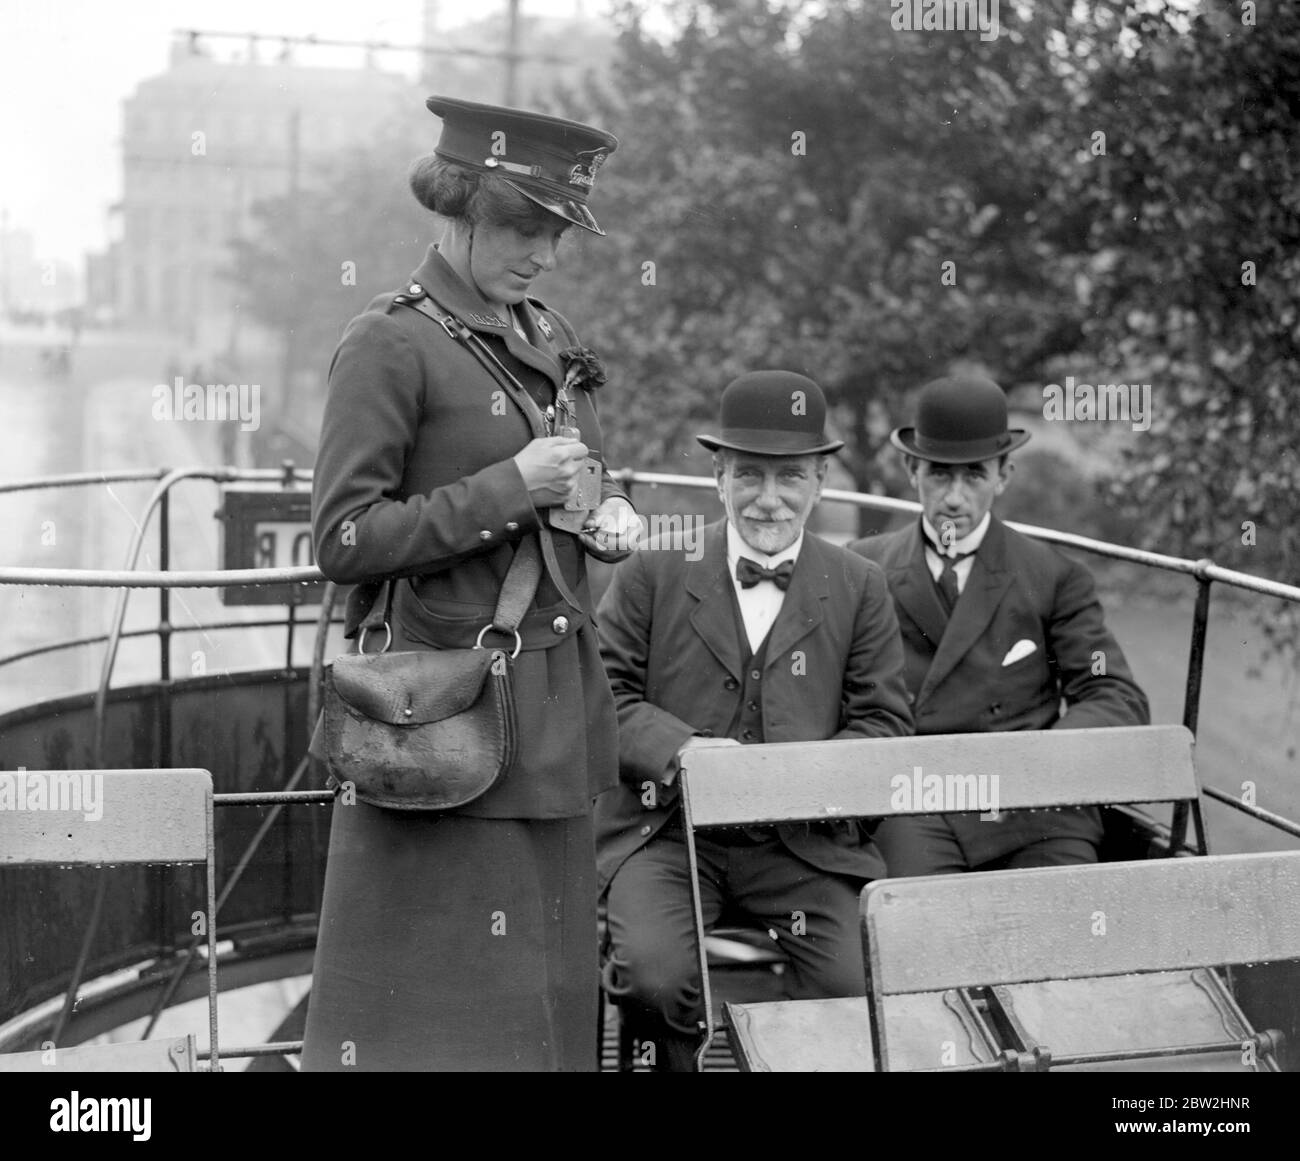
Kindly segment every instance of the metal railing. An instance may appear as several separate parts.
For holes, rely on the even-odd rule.
[[[1300,604],[1300,588],[1218,566],[1208,559],[1191,560],[1115,544],[1057,530],[1008,521],[1005,525],[1034,539],[1112,559],[1193,577],[1197,584],[1183,710],[1183,723],[1195,737],[1198,727],[1211,585],[1217,582],[1233,588]],[[919,502],[827,488],[821,494],[823,501],[839,501],[855,507],[893,513],[920,514]],[[611,473],[621,482],[631,486],[703,488],[712,491],[716,486],[712,478],[628,471]],[[1295,837],[1300,837],[1300,823],[1249,804],[1216,788],[1205,786],[1203,792],[1209,797]],[[1189,813],[1187,804],[1176,804],[1170,829],[1170,850],[1185,846]],[[1200,848],[1205,847],[1205,832],[1198,805],[1195,818]]]
[[[181,481],[307,483],[313,473],[287,464],[281,469],[192,469],[82,473],[0,483],[0,496],[28,490],[156,481],[136,526],[123,570],[100,570],[0,567],[0,585],[118,588],[120,592],[109,633],[64,641],[0,657],[0,667],[58,650],[103,643],[107,645],[95,699],[95,765],[102,765],[104,711],[121,639],[157,634],[159,641],[159,685],[162,693],[160,747],[164,759],[170,757],[170,642],[174,632],[204,629],[287,627],[287,668],[291,671],[296,604],[289,604],[285,618],[203,624],[180,630],[170,622],[169,589],[316,582],[326,579],[315,566],[262,569],[178,571],[170,569],[170,491]],[[1197,582],[1182,721],[1195,736],[1198,724],[1211,586],[1216,584],[1300,604],[1300,588],[1218,566],[1208,559],[1194,561],[1009,521],[1008,526],[1034,539],[1108,558],[1189,576]],[[332,792],[294,790],[308,763],[305,757],[282,791],[214,795],[215,806],[269,805],[273,808],[244,851],[217,902],[218,909],[231,892],[284,805],[323,804],[332,801]],[[627,470],[611,473],[629,489],[665,487],[715,490],[713,478]],[[821,499],[883,512],[917,514],[922,509],[918,502],[828,488]],[[131,589],[159,589],[159,622],[154,628],[124,631],[125,610]],[[1290,835],[1300,838],[1300,823],[1245,802],[1217,788],[1203,785],[1204,795]],[[102,881],[55,1035],[56,1042],[69,1017],[103,906]],[[154,514],[159,514],[159,570],[143,571],[136,567]],[[332,623],[333,585],[329,585],[316,624],[315,674],[323,663],[324,628]],[[150,1030],[196,954],[193,946],[179,963],[150,1019]],[[222,1057],[300,1052],[300,1041],[220,1051]],[[1186,804],[1176,806],[1169,834],[1170,851],[1184,848],[1189,817]],[[1200,847],[1204,849],[1205,829],[1197,807],[1194,817]]]
[[[311,481],[312,472],[287,463],[280,469],[193,469],[84,473],[0,483],[0,495],[26,490],[157,480],[136,528],[124,570],[0,568],[0,584],[112,587],[121,591],[109,634],[76,639],[0,658],[0,667],[45,652],[108,641],[96,702],[96,758],[102,750],[103,709],[121,638],[156,634],[159,638],[159,675],[164,694],[162,718],[164,757],[168,752],[169,733],[166,692],[170,682],[170,638],[177,629],[170,623],[168,593],[171,588],[202,588],[254,584],[313,583],[325,578],[315,566],[266,569],[178,571],[169,569],[170,542],[169,493],[179,481],[198,479],[221,483],[247,481],[291,483]],[[1218,566],[1211,559],[1190,560],[1022,523],[1008,522],[1008,526],[1034,539],[1111,559],[1189,576],[1197,585],[1184,694],[1183,723],[1195,736],[1198,726],[1211,586],[1215,584],[1300,604],[1300,588]],[[122,631],[128,593],[134,587],[159,589],[159,624],[153,629]],[[713,478],[626,470],[611,473],[628,488],[678,487],[714,491]],[[916,514],[922,510],[917,502],[829,488],[822,493],[823,500],[881,512]],[[1207,786],[1206,796],[1299,838],[1300,824]],[[143,572],[136,567],[153,512],[160,512],[160,570]],[[287,664],[291,669],[296,606],[290,604],[284,620],[223,622],[194,628],[268,627],[284,624],[288,627]],[[1184,845],[1189,813],[1184,805],[1175,810],[1170,837],[1173,848]],[[1203,841],[1205,830],[1197,818],[1198,837]]]

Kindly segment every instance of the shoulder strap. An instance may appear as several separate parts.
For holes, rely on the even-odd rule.
[[[516,631],[534,598],[541,574],[542,564],[537,541],[532,537],[527,537],[520,544],[512,560],[501,588],[491,624],[492,628],[504,633],[512,633]],[[358,630],[363,650],[366,631],[385,631],[384,645],[381,650],[386,652],[392,641],[391,613],[396,587],[392,576],[383,581],[380,591]]]
[[[503,386],[507,395],[523,413],[534,438],[543,438],[549,434],[544,416],[532,397],[514,375],[501,362],[482,339],[451,313],[440,306],[425,290],[421,297],[399,296],[397,302],[417,310],[441,326],[451,338],[467,348],[494,379]],[[550,529],[544,522],[539,525],[538,534],[543,558],[552,583],[563,600],[575,610],[582,612],[583,608],[563,578],[555,553],[553,537]]]
[[[451,338],[466,347],[493,377],[505,387],[507,394],[523,413],[535,438],[547,436],[546,422],[541,410],[528,392],[500,361],[476,333],[472,331],[454,315],[440,307],[426,292],[418,299],[403,296],[396,301],[418,311],[442,326]]]

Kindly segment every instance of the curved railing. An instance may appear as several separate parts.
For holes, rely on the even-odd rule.
[[[106,644],[94,706],[95,765],[102,765],[104,714],[121,640],[155,634],[159,641],[159,687],[162,697],[161,754],[169,755],[170,642],[176,627],[170,622],[170,589],[317,582],[325,579],[315,566],[266,569],[178,571],[170,568],[171,535],[170,494],[176,484],[197,479],[216,483],[309,481],[312,473],[286,464],[282,470],[193,469],[89,473],[0,483],[0,496],[27,490],[155,481],[154,487],[144,507],[122,569],[0,568],[0,584],[117,588],[120,592],[108,633],[70,639],[0,657],[0,668],[62,649]],[[1104,557],[1189,576],[1197,583],[1182,721],[1195,734],[1197,730],[1211,586],[1216,584],[1300,604],[1300,588],[1221,567],[1208,560],[1194,561],[1114,544],[1055,530],[1009,522],[1009,526],[1033,538]],[[330,802],[331,793],[295,790],[308,766],[304,757],[282,790],[262,793],[217,794],[216,806],[261,805],[273,808],[243,852],[222,889],[217,906],[226,902],[284,805]],[[296,603],[288,603],[284,617],[220,622],[192,626],[197,629],[246,629],[284,626],[287,630],[287,667],[292,670],[294,630],[298,623],[315,625],[316,639],[309,696],[309,720],[315,713],[319,673],[323,665],[325,630],[332,622],[334,588],[329,584],[318,617],[312,622],[299,622]],[[625,470],[614,474],[628,489],[664,487],[715,490],[713,478]],[[1202,786],[1206,796],[1292,836],[1300,837],[1300,824],[1211,786]],[[92,914],[56,1029],[55,1041],[67,1022],[80,985],[103,904],[102,886],[97,892]],[[132,589],[158,589],[159,621],[152,629],[124,630],[126,605]],[[877,511],[914,514],[921,510],[917,502],[839,490],[825,490],[821,498]],[[159,569],[147,572],[136,567],[153,517],[159,520]],[[1189,817],[1185,806],[1176,809],[1169,833],[1170,850],[1185,848]],[[164,1008],[197,951],[197,943],[177,965],[152,1019]],[[222,1050],[222,1057],[297,1050],[296,1043]],[[1196,813],[1197,845],[1203,849],[1204,825]]]

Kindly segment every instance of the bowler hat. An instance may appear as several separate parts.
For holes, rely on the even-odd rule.
[[[820,388],[812,379],[789,371],[768,370],[744,374],[727,385],[720,399],[720,435],[701,434],[696,437],[703,446],[715,451],[723,448],[764,455],[791,456],[834,452],[843,447],[843,441],[827,439],[825,432],[826,402]]]
[[[439,157],[476,171],[497,173],[520,194],[553,213],[595,234],[604,234],[585,204],[599,168],[619,142],[609,133],[581,123],[527,111],[433,95],[426,100],[428,109],[443,119],[443,127],[435,152]]]
[[[1001,456],[1023,445],[1031,436],[1022,429],[1008,429],[1008,412],[1005,392],[991,380],[977,376],[955,376],[933,380],[922,387],[917,398],[915,426],[895,429],[889,437],[893,445],[908,454],[932,462],[960,464],[977,462]]]

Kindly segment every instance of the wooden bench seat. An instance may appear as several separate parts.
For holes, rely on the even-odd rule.
[[[966,794],[973,810],[980,808],[979,779],[995,778],[999,811],[1143,803],[1188,803],[1199,821],[1199,791],[1193,759],[1193,736],[1183,726],[1146,726],[1107,729],[1031,731],[693,748],[685,753],[682,765],[683,821],[694,894],[697,940],[701,950],[706,942],[700,917],[694,835],[695,829],[845,819],[865,819],[932,812],[934,807],[912,788],[937,775],[943,784]],[[712,1033],[715,1022],[707,959],[701,954],[700,969],[705,1000],[704,1043]]]
[[[868,966],[867,999],[727,1006],[727,1019],[740,1067],[758,1072],[847,1068],[869,1049],[875,1070],[1142,1071],[1276,1071],[1277,1032],[1253,1030],[1226,987],[1220,967],[1300,959],[1300,850],[882,880],[864,888],[861,909]]]

